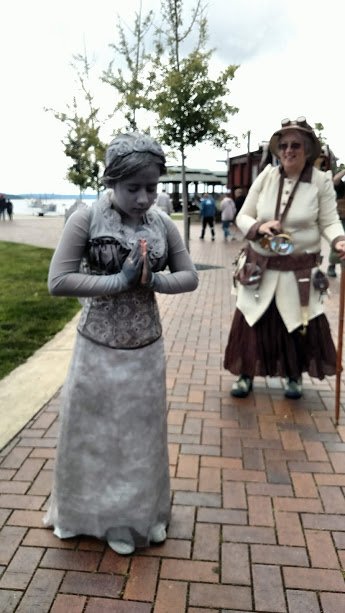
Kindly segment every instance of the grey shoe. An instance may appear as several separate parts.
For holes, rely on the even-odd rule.
[[[57,526],[56,525],[53,533],[56,536],[60,539],[65,539],[74,538],[78,535],[77,534],[71,531],[67,530],[65,530]]]
[[[241,398],[248,396],[248,395],[252,389],[253,385],[252,380],[251,378],[245,375],[241,375],[237,381],[233,384],[231,391],[231,396]]]
[[[286,384],[285,393],[285,397],[291,399],[297,399],[301,398],[302,394],[302,386],[301,379],[297,380],[297,381],[293,379],[289,378],[288,377]]]
[[[108,544],[111,549],[120,555],[128,555],[132,554],[135,550],[134,544],[121,540],[114,541],[108,540]]]
[[[154,526],[153,527],[150,532],[149,537],[150,542],[157,543],[155,544],[163,543],[166,539],[167,538],[166,525],[163,523],[159,523]]]

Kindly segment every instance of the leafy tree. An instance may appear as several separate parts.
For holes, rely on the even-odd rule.
[[[317,137],[323,146],[324,143],[325,145],[327,140],[325,137],[323,133],[324,127],[322,123],[318,122],[317,121],[314,125],[314,130],[316,134]]]
[[[157,32],[157,48],[167,50],[164,55],[158,54],[155,69],[156,78],[153,82],[151,100],[152,108],[158,115],[157,129],[163,142],[171,147],[177,148],[181,156],[182,172],[182,187],[184,222],[184,237],[187,248],[189,247],[187,189],[185,175],[185,151],[187,146],[194,146],[207,140],[217,147],[223,147],[232,140],[236,140],[224,127],[230,116],[239,110],[226,102],[226,97],[229,93],[228,82],[233,79],[238,66],[230,65],[216,78],[209,78],[209,64],[213,51],[205,49],[207,38],[207,25],[202,0],[197,0],[188,25],[184,27],[183,18],[183,0],[162,0],[162,16],[165,27]],[[188,55],[182,57],[182,48],[186,43],[188,38],[196,36],[194,48]]]
[[[337,159],[330,147],[329,146],[330,157],[331,155],[330,163],[333,174],[335,174],[345,169],[344,163],[338,163],[338,157]],[[323,124],[319,122],[314,124],[314,130],[322,146],[323,145],[327,145],[327,138],[323,135],[324,128]]]
[[[155,124],[162,141],[180,154],[182,161],[182,177],[183,205],[185,224],[185,241],[188,249],[188,214],[187,191],[185,176],[185,150],[187,146],[194,146],[200,142],[209,141],[215,146],[224,147],[231,140],[237,141],[224,127],[230,116],[239,110],[230,105],[225,98],[229,94],[228,83],[234,76],[237,66],[229,66],[215,79],[209,78],[209,62],[213,51],[206,51],[207,27],[202,0],[197,0],[187,27],[183,22],[183,0],[162,0],[161,15],[163,26],[155,28],[154,51],[147,53],[145,47],[145,40],[150,29],[154,27],[152,10],[144,17],[142,13],[142,4],[141,0],[139,11],[135,16],[134,27],[128,38],[120,20],[117,25],[119,43],[110,45],[117,55],[102,76],[102,80],[115,88],[121,99],[114,109],[123,111],[127,125],[127,129],[134,130],[138,129],[138,110],[144,109],[154,112],[159,119]],[[182,48],[189,43],[189,38],[193,39],[194,45],[192,52],[183,57]],[[118,68],[114,71],[114,63],[120,58],[125,61],[126,69]]]
[[[67,137],[62,141],[66,156],[71,158],[73,162],[67,172],[67,179],[79,188],[81,194],[88,188],[95,189],[99,195],[101,185],[100,180],[105,151],[105,144],[100,140],[99,132],[102,125],[98,118],[99,109],[95,107],[93,95],[89,84],[90,74],[90,65],[85,51],[83,55],[75,55],[72,65],[76,71],[79,85],[83,98],[84,114],[80,110],[80,106],[75,95],[71,104],[66,104],[66,111],[60,112],[53,109],[44,109],[53,112],[55,118],[67,125]]]
[[[117,24],[117,29],[119,40],[118,44],[114,43],[109,45],[118,56],[122,57],[125,62],[126,68],[118,68],[114,71],[115,57],[110,63],[107,70],[103,72],[102,81],[114,87],[120,95],[120,99],[115,106],[115,111],[120,110],[124,115],[126,122],[126,129],[135,131],[138,129],[137,122],[137,111],[142,108],[147,108],[147,96],[150,86],[145,68],[150,61],[151,55],[145,51],[145,39],[153,24],[153,13],[152,9],[146,16],[143,16],[142,9],[142,1],[140,0],[139,12],[135,13],[134,30],[129,29],[129,36],[127,39],[125,30],[119,18]]]
[[[68,180],[79,187],[81,194],[88,188],[96,189],[98,195],[100,190],[100,178],[101,164],[104,158],[105,146],[101,143],[98,135],[99,127],[92,126],[92,122],[93,116],[91,115],[86,118],[80,117],[75,108],[75,114],[65,120],[69,124],[70,128],[67,136],[63,143],[65,147],[65,154],[74,161],[69,168],[67,174]],[[75,106],[75,98],[73,103]]]

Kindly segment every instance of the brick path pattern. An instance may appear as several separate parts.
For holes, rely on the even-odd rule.
[[[85,537],[61,541],[41,525],[50,490],[58,424],[59,392],[0,453],[0,612],[5,613],[152,613],[233,613],[259,611],[265,613],[343,613],[345,609],[345,504],[345,420],[342,406],[339,428],[334,425],[334,376],[322,382],[304,377],[304,398],[297,401],[284,399],[281,379],[256,379],[254,393],[244,400],[230,398],[229,390],[234,378],[221,367],[235,301],[231,293],[233,259],[239,248],[240,240],[224,243],[218,226],[216,242],[198,240],[199,226],[192,226],[191,253],[200,270],[200,286],[192,295],[158,296],[164,329],[167,363],[170,466],[172,483],[172,518],[166,543],[125,557],[117,556],[104,542]],[[339,279],[331,280],[332,295],[327,304],[327,311],[336,341]]]

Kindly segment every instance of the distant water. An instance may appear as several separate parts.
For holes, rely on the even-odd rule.
[[[44,201],[42,207],[38,206],[32,207],[32,200],[20,199],[12,199],[13,207],[13,212],[14,216],[19,215],[37,216],[43,212],[45,216],[65,216],[65,211],[69,209],[74,203],[72,199],[64,201],[60,199],[53,200],[48,200]],[[56,209],[52,211],[47,210],[47,205],[51,205]],[[87,201],[87,204],[91,204],[91,201]]]

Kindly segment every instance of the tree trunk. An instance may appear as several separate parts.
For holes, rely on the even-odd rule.
[[[185,159],[184,148],[182,145],[181,150],[181,155],[182,161],[181,172],[182,194],[182,204],[184,227],[184,240],[187,251],[189,252],[189,221],[188,202],[187,187],[186,180],[185,163]]]

